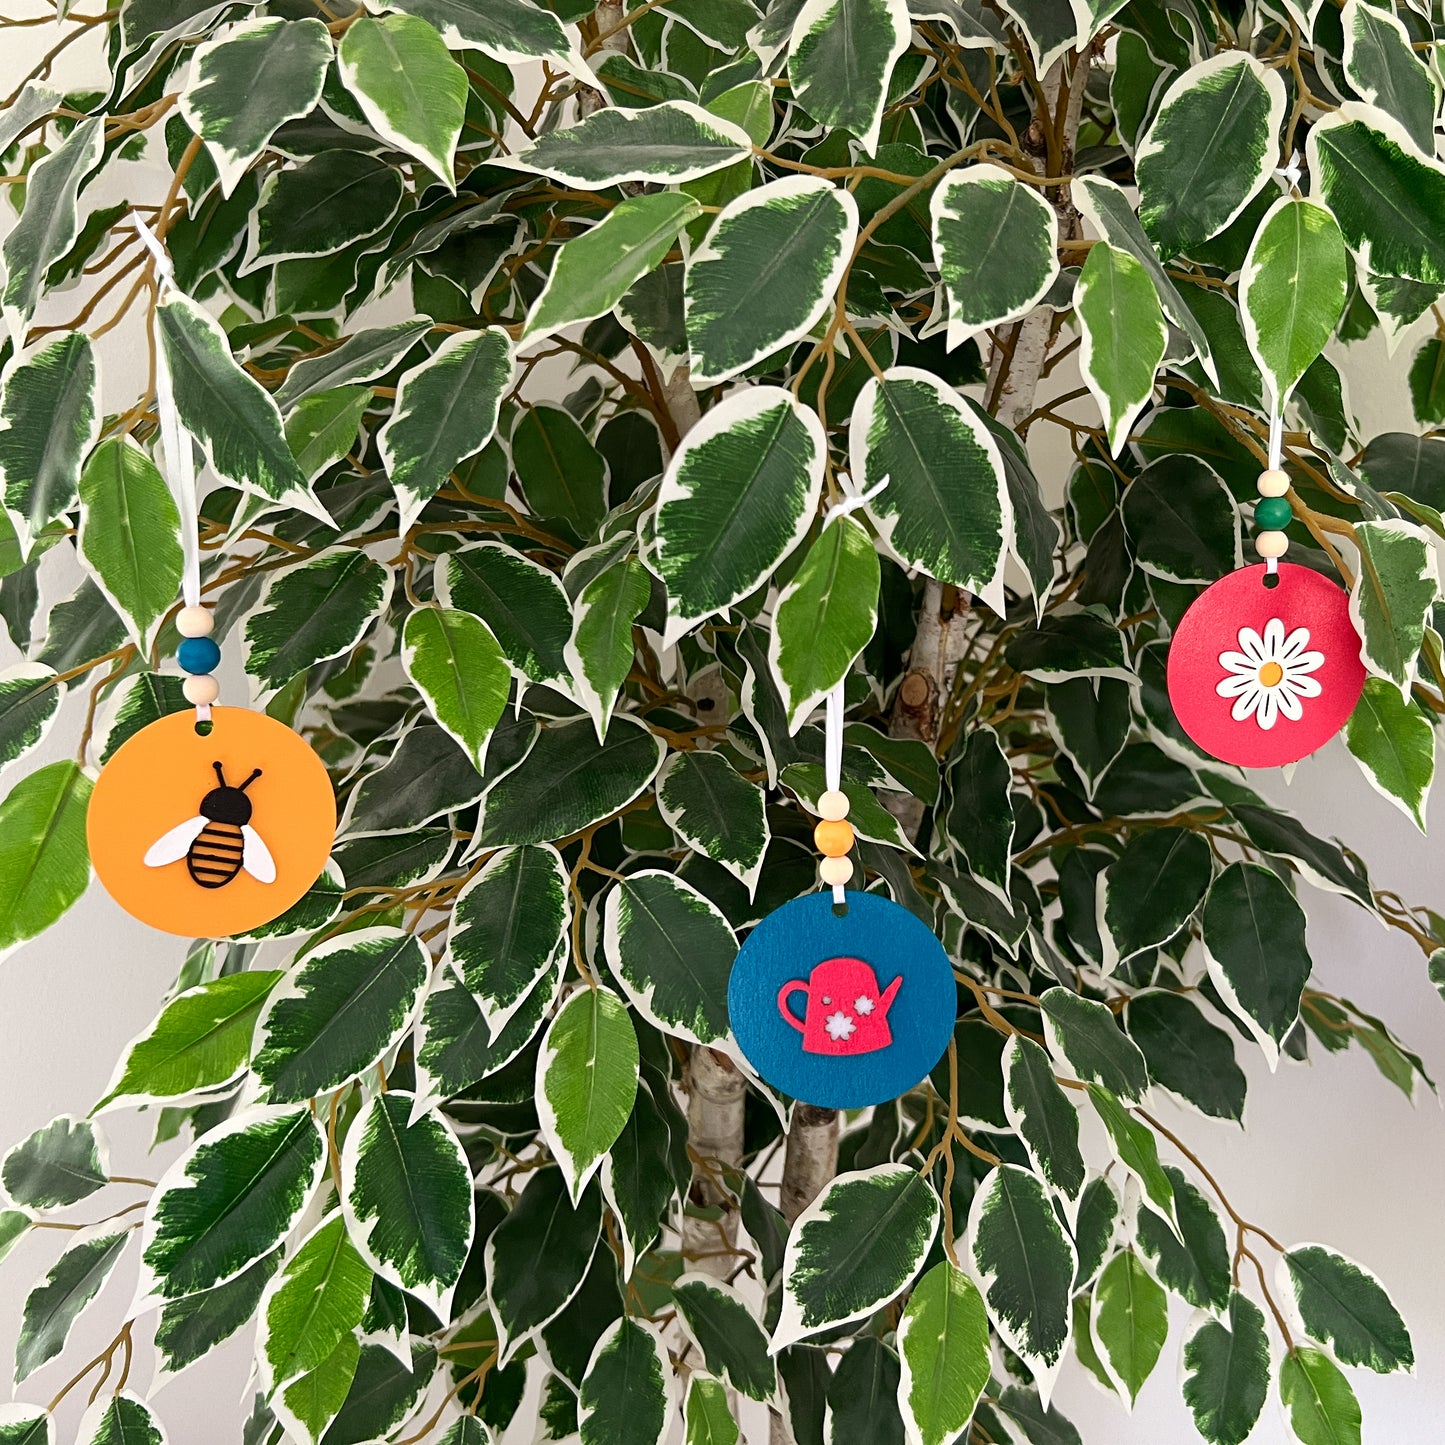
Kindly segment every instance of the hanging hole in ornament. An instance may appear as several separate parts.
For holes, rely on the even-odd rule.
[[[832,912],[835,917],[842,918],[848,916],[849,910],[849,905],[845,902],[842,903],[834,902],[832,906]]]
[[[1272,590],[1280,585],[1280,578],[1277,572],[1270,571],[1262,579],[1262,585],[1267,589]]]
[[[209,719],[203,720],[197,719],[194,725],[194,730],[197,736],[205,738],[210,736],[215,726],[214,720]]]

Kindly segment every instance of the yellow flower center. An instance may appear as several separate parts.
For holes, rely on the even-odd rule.
[[[1269,661],[1260,668],[1258,675],[1259,682],[1266,687],[1274,687],[1282,680],[1284,673],[1282,666],[1277,661]]]

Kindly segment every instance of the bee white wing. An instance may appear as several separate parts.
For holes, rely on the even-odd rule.
[[[269,850],[257,831],[249,825],[244,825],[242,829],[243,839],[243,866],[247,872],[258,881],[268,884],[274,882],[276,877],[276,866]]]
[[[144,856],[144,864],[149,867],[161,867],[177,861],[185,857],[194,841],[207,824],[204,816],[197,816],[169,830],[149,848]]]

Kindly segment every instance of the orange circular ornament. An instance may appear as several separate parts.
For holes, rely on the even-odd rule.
[[[246,932],[281,915],[304,895],[326,867],[336,828],[335,797],[328,773],[311,747],[289,727],[261,712],[218,706],[211,711],[212,730],[202,737],[193,711],[177,712],[150,724],[125,743],[102,769],[88,807],[87,832],[92,863],[107,892],[131,915],[160,930],[195,937],[220,937]]]

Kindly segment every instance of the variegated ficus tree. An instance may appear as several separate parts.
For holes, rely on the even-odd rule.
[[[1050,1393],[1070,1354],[1127,1406],[1162,1360],[1183,1379],[1177,1434],[1240,1445],[1270,1407],[1305,1445],[1361,1439],[1350,1371],[1410,1369],[1411,1336],[1376,1276],[1328,1246],[1281,1240],[1209,1172],[1210,1123],[1243,1116],[1246,1054],[1293,1061],[1359,1046],[1406,1092],[1429,1081],[1386,1025],[1312,983],[1304,914],[1311,890],[1330,889],[1412,938],[1445,982],[1445,924],[1370,885],[1365,865],[1190,746],[1163,687],[1171,627],[1204,585],[1241,565],[1274,396],[1291,393],[1282,434],[1296,559],[1350,587],[1370,678],[1345,740],[1368,782],[1422,822],[1445,683],[1435,606],[1445,441],[1357,431],[1333,359],[1378,326],[1392,341],[1445,294],[1445,203],[1433,6],[1414,0],[773,0],[252,0],[50,1],[4,27],[1,612],[20,661],[0,677],[0,946],[40,936],[86,889],[85,813],[94,772],[143,724],[185,706],[172,664],[183,546],[161,435],[170,405],[203,459],[199,537],[227,692],[300,729],[332,770],[343,814],[332,864],[297,907],[250,938],[197,941],[100,1100],[86,1099],[3,1157],[0,1246],[50,1228],[49,1274],[16,1300],[20,1404],[0,1407],[0,1443],[98,1445],[166,1439],[152,1385],[236,1338],[256,1353],[248,1442],[748,1441],[1077,1442]],[[816,885],[810,816],[825,785],[820,700],[841,680],[858,879],[924,918],[945,942],[959,983],[955,1041],[929,1080],[896,1102],[850,1118],[779,1098],[751,1075],[730,1036],[725,987],[739,939],[768,910]],[[140,1280],[115,1340],[88,1363],[66,1338],[111,1275],[120,1294]],[[1409,371],[1422,430],[1445,420],[1445,342],[1432,338]],[[110,1159],[102,1134],[114,1110],[147,1110],[160,1161]],[[14,60],[37,22],[58,37],[32,74]],[[1195,1310],[1167,1340],[1171,1292]]]

